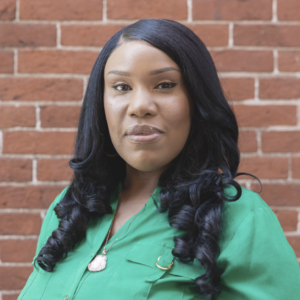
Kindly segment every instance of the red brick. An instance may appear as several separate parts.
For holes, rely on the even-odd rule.
[[[3,235],[37,235],[39,234],[42,221],[39,213],[0,213],[0,234]]]
[[[283,230],[286,231],[295,231],[297,230],[298,218],[298,213],[297,211],[289,210],[273,209],[273,211],[276,215],[280,223]]]
[[[203,41],[206,46],[226,46],[228,45],[228,41],[229,31],[228,25],[214,24],[190,24],[186,23],[188,24],[183,24],[189,28]]]
[[[0,208],[40,208],[47,209],[54,200],[58,194],[62,191],[65,186],[48,186],[44,185],[34,186],[28,186],[21,187],[23,186],[0,186]]]
[[[292,177],[295,178],[300,178],[300,157],[293,157],[292,160]]]
[[[37,179],[43,181],[70,181],[73,174],[73,170],[68,166],[69,159],[39,159],[37,163]]]
[[[237,117],[238,122],[239,126],[244,127],[262,127],[278,125],[297,125],[297,106],[292,105],[288,106],[278,105],[234,105],[234,111]]]
[[[32,262],[33,258],[35,254],[37,244],[37,240],[33,239],[27,239],[23,240],[1,240],[0,243],[0,247],[1,261],[4,262]]]
[[[99,25],[61,25],[61,44],[68,46],[91,46],[100,47],[104,46],[107,41],[118,31],[126,25],[115,25],[111,24]],[[203,24],[188,24],[184,24],[196,33],[207,46],[226,46],[228,43],[228,25],[210,24],[209,25]]]
[[[240,166],[238,172],[245,172],[254,175],[260,179],[283,179],[287,178],[288,174],[288,159],[281,157],[242,157]],[[246,179],[252,179],[247,176],[240,176],[239,179],[245,178]]]
[[[47,50],[20,50],[18,57],[18,71],[21,73],[82,73],[89,74],[99,54],[98,52],[86,51]]]
[[[43,106],[42,105],[40,114],[41,120],[41,126],[44,127],[70,127],[77,128],[79,120],[80,110],[81,112],[81,107],[77,106]]]
[[[270,51],[234,50],[222,50],[218,51],[210,51],[216,65],[217,70],[220,72],[269,72],[273,71],[273,53]]]
[[[196,20],[271,20],[272,16],[272,0],[247,0],[243,1],[235,0],[220,0],[216,1],[208,0],[193,0],[193,19]]]
[[[17,266],[0,266],[0,289],[3,290],[13,290],[22,289],[25,285],[27,281],[29,276],[32,272],[33,271],[33,267]],[[14,299],[12,298],[6,298],[9,299]]]
[[[280,71],[293,72],[299,72],[300,70],[300,51],[279,51],[278,56],[278,68]]]
[[[75,132],[46,132],[24,131],[13,131],[11,132],[3,132],[3,153],[26,154],[72,154],[75,140]]]
[[[43,100],[48,101],[58,101],[81,100],[83,93],[83,83],[82,79],[69,79],[47,78],[0,78],[0,96],[1,100],[18,100],[41,101]]]
[[[300,46],[300,25],[243,25],[239,24],[234,26],[234,45],[251,46],[262,46],[285,47],[295,47]]]
[[[26,106],[22,106],[18,107],[14,106],[0,106],[0,128],[6,128],[19,126],[28,127],[35,127],[36,121],[35,109],[34,107]]]
[[[300,196],[300,185],[298,184],[292,184],[264,183],[263,186],[263,190],[260,196],[266,201],[268,205],[273,206],[295,206],[295,207],[299,206]],[[251,189],[258,192],[260,189],[260,187],[258,183],[256,183],[251,185]]]
[[[281,77],[279,78],[266,78],[260,79],[259,90],[259,98],[262,99],[296,99],[300,98],[300,78],[290,78],[292,77],[286,78]]]
[[[96,0],[66,0],[62,1],[58,0],[20,0],[20,19],[43,20],[102,20],[102,1]]]
[[[13,294],[3,294],[2,292],[2,300],[17,300],[18,296],[19,296],[19,293]]]
[[[277,12],[278,20],[283,21],[290,21],[294,20],[295,21],[299,21],[300,17],[300,2],[297,0],[277,0]]]
[[[81,25],[77,24],[71,25],[61,25],[61,44],[68,46],[86,46],[103,47],[106,43],[114,34],[126,25],[103,24],[99,25],[87,25],[85,24]]]
[[[56,26],[52,24],[36,24],[6,23],[0,23],[0,47],[26,47],[49,46],[56,46]]]
[[[32,161],[28,159],[24,159],[4,158],[0,158],[0,181],[4,182],[19,181],[17,182],[31,181],[32,179]]]
[[[0,51],[0,73],[13,73],[14,59],[14,55],[12,51]]]
[[[262,135],[262,151],[265,152],[299,152],[300,150],[300,132],[298,131],[271,131],[269,132],[263,132]]]
[[[220,79],[225,95],[228,100],[238,101],[240,100],[253,99],[254,97],[254,79],[252,78],[235,78],[221,77]]]
[[[16,4],[16,0],[1,0],[0,3],[0,20],[11,20],[15,19]]]
[[[150,1],[146,0],[107,0],[107,19],[122,19],[131,20],[147,18],[160,18],[178,20],[187,20],[187,4],[186,0],[173,0],[172,3],[166,1],[154,0]]]
[[[297,257],[300,258],[300,236],[287,236],[287,239],[289,243],[293,249]]]
[[[256,152],[257,150],[257,142],[256,133],[253,131],[244,131],[244,130],[239,132],[239,143],[238,141],[239,147],[241,152]]]

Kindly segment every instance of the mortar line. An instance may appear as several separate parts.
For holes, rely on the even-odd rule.
[[[277,11],[277,0],[273,0],[272,5],[272,21],[270,22],[276,23],[278,22]]]
[[[1,23],[10,23],[33,24],[55,24],[59,21],[63,25],[102,25],[107,24],[116,25],[120,25],[120,24],[125,26],[133,23],[139,21],[139,19],[121,19],[117,20],[107,19],[105,24],[103,20],[32,20],[28,20],[22,19],[20,20],[6,21],[1,21]],[[235,20],[234,19],[235,24],[248,25],[274,25],[273,16],[271,20]],[[221,25],[227,25],[234,20],[216,20],[212,19],[213,20],[193,20],[193,24],[198,25],[215,25],[217,21],[217,23]],[[296,20],[288,21],[281,20],[277,20],[275,25],[300,25],[300,21]],[[186,24],[188,19],[176,20],[176,21],[182,24]],[[101,0],[104,1],[106,0]]]
[[[35,106],[36,118],[36,124],[35,128],[38,132],[41,128],[40,113],[40,107],[38,104]]]
[[[56,34],[57,32],[56,41],[56,49],[60,49],[62,48],[61,41],[61,29],[60,24],[58,21],[56,24]]]
[[[18,50],[16,49],[13,50],[14,56],[14,62],[13,71],[14,75],[18,74]]]
[[[298,103],[297,108],[297,124],[299,127],[300,123],[300,107]]]
[[[29,127],[25,127],[18,126],[14,127],[3,129],[4,132],[77,132],[77,127],[72,127],[58,128],[52,127],[46,128],[48,127],[43,128]]]
[[[0,156],[3,152],[3,133],[0,129]]]
[[[33,185],[35,183],[37,183],[37,159],[35,158],[33,158],[32,163],[32,181]]]
[[[230,49],[228,46],[228,42],[227,45],[219,46],[207,46],[208,51],[209,50],[221,51],[228,50],[253,51],[270,51],[270,52],[274,50],[291,52],[294,51],[298,51],[300,50],[300,46],[270,46],[242,45],[233,45]],[[102,50],[103,46],[98,45],[100,46],[70,45],[61,45],[61,49],[63,50],[84,51],[98,51],[100,52]],[[54,46],[35,46],[34,49],[37,50],[57,50],[56,45]],[[10,50],[12,51],[16,48],[13,46],[4,46],[0,48],[3,50]],[[29,46],[25,46],[20,49],[30,50],[33,48]],[[190,23],[185,24],[190,26]]]
[[[274,70],[273,68],[273,73],[277,75],[278,73],[279,75],[278,64],[278,50],[273,50],[273,64],[274,64],[273,66]]]
[[[16,0],[16,10],[15,17],[15,21],[20,21],[19,17],[20,5],[20,0]]]
[[[3,267],[7,266],[8,267],[18,266],[21,267],[27,266],[31,266],[31,263],[29,262],[0,262],[0,266]]]
[[[256,102],[259,101],[259,79],[260,78],[256,77],[254,79],[254,99]]]
[[[292,158],[290,154],[288,157],[288,173],[287,182],[290,182],[292,179]]]
[[[261,139],[261,131],[259,130],[256,131],[257,145],[257,150],[258,156],[262,156],[263,155],[261,147],[262,142]]]
[[[193,5],[193,1],[191,0],[187,0],[187,13],[188,11],[187,21],[188,23],[192,23],[193,21],[192,11],[193,11],[192,9]]]
[[[39,235],[25,235],[27,236],[21,235],[0,235],[0,240],[23,240],[34,239],[34,240],[38,239]]]
[[[281,72],[275,75],[273,71],[269,72],[248,72],[242,71],[244,72],[235,71],[229,72],[231,71],[218,71],[218,75],[223,77],[240,78],[246,77],[249,78],[255,78],[255,77],[272,79],[285,77],[286,78],[291,78],[300,79],[300,72]],[[18,73],[16,77],[14,74],[0,74],[0,78],[29,78],[27,77],[33,78],[66,79],[79,79],[88,78],[90,74],[84,73],[76,73],[78,74],[70,73]]]
[[[88,83],[88,79],[87,78],[83,78],[83,95],[82,104],[84,99],[86,92]]]
[[[39,208],[0,208],[0,214],[14,214],[31,213],[38,213],[40,214],[42,212],[47,211],[47,208],[43,209]]]
[[[104,24],[107,23],[107,2],[108,1],[104,0],[102,2],[102,8],[103,6],[102,11],[102,20]]]
[[[234,23],[232,22],[230,22],[228,28],[228,48],[233,48],[234,44],[234,37],[233,33],[234,27]]]

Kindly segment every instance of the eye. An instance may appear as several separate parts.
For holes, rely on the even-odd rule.
[[[130,90],[130,87],[126,84],[118,84],[114,85],[111,87],[118,91],[122,92]]]
[[[174,87],[178,84],[177,83],[171,82],[163,82],[157,85],[158,89],[169,89]]]

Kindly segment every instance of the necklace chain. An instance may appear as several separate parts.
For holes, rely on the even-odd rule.
[[[106,238],[104,248],[102,252],[102,255],[98,255],[89,263],[88,268],[90,271],[95,272],[103,270],[106,266],[107,262],[107,259],[106,254],[112,246],[118,239],[133,221],[136,217],[143,209],[142,209],[137,213],[126,227],[121,233],[110,246],[107,250],[105,250],[112,227],[121,199],[122,190],[121,189],[119,197],[119,201],[109,230]]]
[[[108,233],[106,239],[103,251],[102,250],[102,254],[104,254],[105,255],[109,250],[112,246],[118,239],[129,226],[140,212],[140,211],[138,212],[126,227],[121,233],[110,246],[106,251],[105,248],[107,244],[108,240],[113,224],[115,217],[117,213],[117,210],[119,206],[121,200],[121,196],[122,192],[121,190],[119,200],[114,217]]]

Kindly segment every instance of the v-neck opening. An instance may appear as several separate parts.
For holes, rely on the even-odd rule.
[[[117,231],[113,236],[111,236],[107,242],[106,246],[106,250],[110,247],[112,243],[118,238],[118,240],[119,241],[126,237],[129,232],[134,228],[137,227],[132,225],[132,224],[136,223],[136,219],[144,213],[146,209],[148,209],[152,202],[154,207],[155,207],[153,200],[153,199],[162,187],[156,186],[153,192],[145,204],[141,209],[141,210],[128,219]],[[110,225],[112,225],[113,219],[116,213],[116,210],[118,206],[118,204],[120,200],[120,193],[122,189],[122,182],[119,182],[117,189],[114,211],[114,212]],[[123,233],[119,239],[118,237],[121,233],[122,231]],[[131,223],[129,227],[128,224],[132,221],[132,223]],[[135,218],[135,220],[131,221],[133,220],[131,219]],[[127,225],[128,227],[126,231],[126,229]]]

